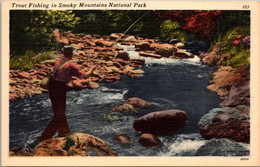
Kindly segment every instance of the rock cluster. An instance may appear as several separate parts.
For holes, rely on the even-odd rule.
[[[186,118],[186,114],[184,111],[178,110],[166,110],[168,111],[163,111],[153,112],[145,115],[135,120],[133,126],[134,130],[141,132],[141,136],[139,138],[139,143],[143,146],[150,147],[163,145],[163,144],[157,136],[161,136],[168,135],[173,133],[179,129],[185,124]],[[138,111],[134,108],[146,108],[150,106],[150,104],[146,101],[136,97],[134,97],[127,99],[122,105],[113,108],[113,111],[129,114],[138,114]],[[117,138],[120,142],[124,144],[130,142],[130,138],[128,136],[124,135],[119,135]]]
[[[85,88],[95,89],[99,88],[98,82],[114,82],[120,80],[120,75],[127,75],[131,77],[138,77],[139,75],[144,73],[144,71],[134,69],[141,67],[145,64],[145,59],[139,58],[130,58],[129,54],[123,51],[123,48],[117,47],[115,43],[120,43],[126,45],[135,45],[137,51],[141,51],[139,55],[143,56],[155,58],[167,57],[176,58],[188,58],[193,56],[192,54],[182,51],[178,48],[183,46],[179,44],[175,46],[170,44],[158,43],[151,39],[145,39],[140,37],[128,36],[118,33],[113,33],[109,36],[74,34],[69,31],[64,33],[60,33],[59,30],[55,30],[53,33],[58,45],[59,51],[62,51],[63,46],[68,45],[72,45],[77,51],[72,59],[83,71],[87,72],[91,66],[95,64],[97,67],[92,76],[88,80],[84,79],[80,80],[75,78],[67,84],[68,89],[75,89],[77,90]],[[56,60],[64,56],[59,52],[54,54],[54,59],[45,61],[34,65],[33,68],[27,71],[23,71],[14,70],[9,72],[9,99],[12,100],[18,98],[23,98],[26,96],[30,97],[48,91],[39,87],[39,84],[44,76],[48,76],[52,70]]]
[[[137,114],[139,112],[134,108],[146,108],[150,106],[150,104],[146,101],[136,97],[132,97],[132,98],[127,99],[124,104],[121,105],[113,108],[112,111],[118,112],[125,113]]]
[[[250,87],[249,83],[250,77],[250,70],[248,66],[237,67],[233,68],[229,66],[223,66],[216,71],[212,75],[212,79],[207,89],[217,93],[217,94],[224,101],[219,105],[221,108],[212,109],[209,113],[202,117],[198,124],[199,134],[200,132],[201,136],[207,139],[222,138],[226,138],[234,141],[241,142],[250,143],[250,118],[249,114],[250,108]],[[214,66],[218,65],[222,62],[231,56],[226,53],[221,53],[220,48],[221,43],[217,43],[216,45],[210,53],[201,54],[202,62],[210,66]]]
[[[10,150],[10,156],[88,156],[88,151],[92,151],[94,152],[99,156],[117,156],[117,153],[113,150],[102,140],[94,136],[82,133],[75,133],[73,134],[72,134],[68,137],[57,138],[53,138],[43,141],[36,146],[33,150],[26,148],[15,147]]]

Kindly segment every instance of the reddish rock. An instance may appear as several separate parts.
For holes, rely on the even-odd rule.
[[[213,80],[211,81],[211,85],[210,85],[206,88],[208,89],[215,92],[222,98],[224,98],[228,95],[229,91],[234,84],[237,87],[242,85],[248,82],[249,80],[250,73],[249,72],[249,68],[248,66],[244,66],[242,67],[233,68],[231,67],[223,67],[214,72],[212,76],[213,76]]]
[[[74,54],[77,56],[81,56],[79,55],[83,56],[86,56],[86,52],[82,51],[78,51]]]
[[[83,86],[87,86],[90,81],[89,79],[81,79],[80,82],[81,82]]]
[[[17,98],[18,98],[20,97],[16,94],[18,93],[9,93],[9,100],[13,100]]]
[[[123,66],[127,65],[127,62],[119,58],[115,58],[117,59],[114,59],[114,61],[119,63],[119,64]]]
[[[112,49],[99,47],[95,47],[94,50],[95,51],[101,52],[105,52],[112,51]]]
[[[31,79],[31,78],[28,72],[22,72],[18,74],[18,78],[23,79]]]
[[[117,54],[115,58],[116,59],[121,59],[125,61],[128,61],[130,58],[129,54],[126,52],[117,52]]]
[[[160,44],[158,43],[151,43],[150,45],[150,49],[154,51],[155,51],[156,48],[160,46]]]
[[[91,151],[95,152],[98,156],[117,156],[117,153],[113,150],[102,140],[94,136],[82,133],[74,133],[69,136],[71,145],[70,146],[66,146],[66,137],[57,138],[53,138],[43,141],[36,146],[31,152],[31,150],[27,150],[27,152],[23,151],[23,152],[18,150],[23,150],[20,148],[14,148],[10,150],[10,155],[15,156],[88,156],[87,151]]]
[[[172,45],[168,44],[160,44],[159,46],[155,48],[155,53],[160,55],[164,57],[168,57],[172,56],[176,51],[177,53],[177,49]]]
[[[137,51],[143,51],[150,50],[150,43],[146,42],[141,42],[143,43],[139,43],[135,44],[136,50]]]
[[[83,89],[84,86],[83,85],[79,80],[73,80],[72,82],[74,90],[75,89]]]
[[[123,67],[120,63],[116,62],[112,62],[114,63],[112,65],[120,69],[124,68]]]
[[[129,63],[133,64],[137,66],[143,66],[145,63],[145,59],[141,58],[131,58],[129,61]]]
[[[33,152],[33,156],[68,156],[68,152],[62,148],[66,147],[65,146],[66,140],[63,136],[63,138],[53,138],[43,141],[34,148]]]
[[[14,146],[16,147],[12,147],[10,150],[9,155],[12,156],[32,156],[32,151],[28,148],[23,148],[19,146]]]
[[[131,72],[134,68],[135,67],[126,66],[123,70],[124,74],[127,74]]]
[[[221,44],[222,46],[221,42],[218,42],[214,47],[211,52],[207,53],[202,53],[201,52],[200,57],[202,60],[203,64],[214,67],[218,65],[221,65],[222,62],[230,58],[231,58],[231,57],[230,53],[223,51],[221,51]]]
[[[117,138],[118,141],[123,144],[129,144],[130,142],[130,137],[129,136],[125,134],[120,134],[122,135],[118,135]]]
[[[85,39],[92,39],[92,36],[90,35],[86,35],[82,38]]]
[[[96,89],[100,88],[100,85],[98,83],[94,82],[89,82],[88,84],[88,88],[92,89]]]
[[[141,108],[146,108],[150,106],[150,104],[146,101],[136,97],[132,97],[134,98],[128,98],[125,102],[125,103],[130,104],[134,107]]]
[[[144,133],[140,136],[139,141],[139,143],[143,146],[149,147],[158,146],[162,146],[163,144],[158,137],[157,137],[152,134],[148,133]]]
[[[250,104],[250,86],[248,81],[246,84],[241,86],[237,87],[233,85],[230,90],[228,95],[225,99],[220,105],[220,107],[234,107],[240,105],[245,105],[249,106]]]
[[[138,74],[142,74],[146,73],[142,70],[133,70],[129,72],[131,73],[129,74],[135,74],[140,75]]]
[[[125,38],[125,41],[130,42],[128,41],[136,40],[134,36],[127,36],[129,37]]]
[[[180,59],[187,58],[194,58],[194,55],[192,53],[186,52],[176,52],[175,54],[174,52],[174,57],[177,58],[182,58]]]
[[[110,36],[110,39],[113,40],[119,39],[123,34],[116,33],[112,33]]]
[[[120,47],[114,47],[115,51],[123,51],[124,49]]]
[[[186,118],[186,114],[184,111],[178,110],[165,110],[167,111],[162,111],[154,112],[150,113],[139,118],[134,122],[133,127],[136,131],[140,131],[143,133],[150,133],[157,136],[158,135],[168,135],[173,133],[179,129],[185,124]]]
[[[104,81],[109,82],[109,83],[114,82],[120,80],[120,77],[118,76],[106,76],[104,79]]]
[[[16,85],[17,83],[17,81],[13,79],[9,79],[9,84],[12,85]]]
[[[114,42],[106,41],[102,41],[100,42],[104,45],[102,46],[111,47],[114,45]]]
[[[245,106],[238,106],[235,108],[216,108],[212,110],[207,114],[202,117],[199,122],[198,125],[199,132],[203,138],[207,139],[220,138],[224,138],[240,142],[250,143],[250,126],[249,107]]]
[[[129,104],[124,104],[122,105],[114,108],[111,110],[117,112],[126,113],[137,114],[138,112],[139,111],[135,110],[133,106]]]
[[[88,46],[96,46],[96,44],[95,43],[88,40],[85,41]]]

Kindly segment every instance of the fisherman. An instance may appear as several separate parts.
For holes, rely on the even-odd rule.
[[[63,51],[64,57],[56,61],[53,71],[56,71],[54,75],[51,78],[49,84],[49,96],[51,100],[53,113],[53,118],[46,129],[45,130],[40,137],[41,141],[51,138],[56,132],[58,129],[59,133],[59,137],[64,137],[68,132],[69,134],[69,129],[65,113],[66,103],[66,83],[70,82],[72,80],[72,76],[75,76],[81,79],[83,78],[86,79],[92,74],[96,67],[95,65],[91,67],[87,73],[85,73],[79,69],[79,67],[75,64],[70,61],[72,58],[76,50],[70,45],[68,46],[64,46]]]

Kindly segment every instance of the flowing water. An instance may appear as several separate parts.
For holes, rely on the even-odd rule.
[[[145,74],[136,78],[131,78],[123,75],[119,81],[112,83],[100,83],[101,88],[92,90],[88,89],[67,92],[67,104],[66,113],[71,133],[80,132],[90,134],[100,138],[112,147],[112,149],[116,150],[119,156],[192,156],[196,155],[196,151],[203,145],[208,142],[201,137],[197,131],[197,123],[202,116],[206,114],[210,110],[217,107],[221,101],[215,93],[205,90],[211,78],[210,75],[215,69],[201,64],[199,58],[196,57],[192,59],[182,60],[176,60],[165,58],[159,59],[145,58],[146,63],[141,69],[145,71]],[[18,99],[10,102],[10,147],[18,145],[25,147],[33,147],[38,141],[39,137],[46,127],[52,118],[51,112],[51,104],[47,94],[41,94],[30,98]],[[134,120],[146,114],[156,111],[168,110],[171,109],[177,109],[184,110],[187,114],[187,120],[185,125],[175,133],[169,136],[160,137],[165,146],[149,148],[141,146],[138,142],[140,134],[132,128]],[[144,109],[137,109],[140,113],[136,115],[113,112],[112,108],[123,104],[126,99],[131,97],[138,97],[151,103],[151,107]],[[130,144],[126,145],[120,144],[115,137],[121,134],[127,134],[131,139]],[[119,120],[114,122],[107,122],[103,120],[103,114],[111,114],[119,116]],[[133,51],[133,47],[123,47],[130,53],[131,57],[139,57],[138,53]],[[94,156],[94,153],[88,153]]]

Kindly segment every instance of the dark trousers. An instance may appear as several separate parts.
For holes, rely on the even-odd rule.
[[[59,137],[65,137],[68,132],[69,134],[69,129],[65,113],[66,105],[66,83],[55,81],[51,79],[49,85],[49,96],[51,100],[53,113],[53,118],[46,129],[45,130],[40,137],[42,141],[51,138],[58,130],[59,134]]]

